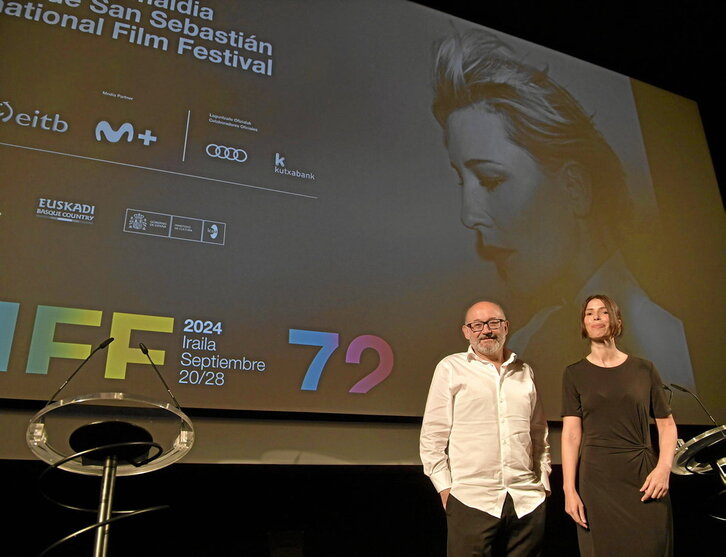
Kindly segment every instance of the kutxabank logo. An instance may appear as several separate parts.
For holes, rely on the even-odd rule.
[[[286,156],[279,152],[275,152],[274,169],[275,173],[300,179],[315,181],[316,177],[314,172],[306,171],[302,171],[298,169],[288,169],[286,166]]]
[[[29,112],[16,112],[12,104],[9,100],[0,101],[0,124],[11,123],[24,127],[38,129],[60,133],[65,133],[70,128],[69,123],[62,119],[59,113],[53,114],[45,113],[39,109],[35,109]]]

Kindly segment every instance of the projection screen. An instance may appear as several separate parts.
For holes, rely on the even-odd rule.
[[[45,402],[94,349],[110,336],[115,340],[94,356],[61,394],[118,391],[165,394],[139,344],[144,344],[183,408],[420,418],[434,365],[445,355],[467,349],[461,330],[465,307],[480,298],[500,301],[510,321],[510,347],[533,364],[549,420],[558,420],[562,369],[587,353],[578,325],[579,303],[596,291],[612,295],[622,306],[626,326],[621,348],[655,362],[666,384],[676,383],[699,394],[714,414],[726,418],[721,366],[724,230],[722,206],[695,102],[505,34],[406,2],[254,1],[47,1],[0,3],[0,182],[0,397]],[[544,184],[527,191],[503,169],[485,195],[466,197],[451,140],[432,112],[434,51],[441,40],[471,32],[501,41],[512,61],[541,71],[574,99],[609,149],[622,173],[622,184],[591,178],[578,205],[543,193]],[[492,153],[512,138],[472,121],[464,149]],[[704,414],[685,393],[674,392],[674,406],[682,422],[703,423]],[[617,195],[630,212],[612,211]]]

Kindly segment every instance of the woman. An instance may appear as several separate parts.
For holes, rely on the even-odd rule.
[[[565,331],[573,325],[569,306],[591,291],[614,292],[633,319],[623,345],[655,362],[668,381],[693,386],[693,375],[682,323],[650,299],[629,270],[619,250],[628,231],[631,201],[625,172],[620,160],[586,111],[570,93],[545,72],[522,62],[505,43],[489,32],[477,30],[446,38],[438,47],[435,63],[433,113],[443,130],[446,149],[460,189],[462,224],[476,232],[479,256],[492,263],[514,300],[526,300],[529,322],[510,336],[509,347],[541,370],[559,370],[579,356],[575,327],[569,341],[551,350],[552,331]],[[559,378],[541,382],[545,401],[557,401]]]
[[[566,511],[578,525],[578,541],[582,557],[634,555],[641,557],[671,556],[673,551],[671,509],[668,495],[669,477],[677,441],[676,428],[659,375],[651,362],[626,354],[618,349],[615,340],[623,331],[620,310],[614,301],[602,294],[587,297],[581,312],[582,337],[590,340],[590,352],[586,358],[568,367],[563,379],[562,414],[563,418],[562,447],[563,484]],[[658,458],[650,444],[649,417],[654,417],[658,432],[660,454]]]

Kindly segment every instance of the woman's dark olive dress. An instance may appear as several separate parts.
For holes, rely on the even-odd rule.
[[[671,556],[673,552],[672,517],[669,497],[644,503],[640,501],[642,494],[639,490],[658,461],[651,444],[649,418],[667,418],[671,412],[659,374],[651,362],[629,355],[623,364],[610,368],[599,367],[584,359],[568,367],[563,378],[563,416],[577,416],[582,418],[583,434],[578,474],[579,492],[584,504],[589,530],[577,527],[581,557],[619,557],[623,556],[652,557]]]

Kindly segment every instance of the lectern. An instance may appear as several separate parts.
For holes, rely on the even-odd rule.
[[[680,475],[715,473],[719,476],[722,488],[717,495],[717,504],[719,498],[723,499],[726,494],[726,474],[725,470],[726,464],[726,425],[721,425],[706,431],[679,445],[676,452],[672,467],[672,473]],[[726,521],[724,513],[719,510],[708,514],[719,521]]]
[[[45,550],[42,555],[76,535],[95,528],[94,557],[105,557],[107,553],[109,526],[114,521],[112,505],[116,477],[146,473],[165,467],[181,459],[192,447],[194,440],[193,424],[179,406],[160,402],[138,395],[116,392],[99,392],[56,401],[47,405],[31,419],[26,435],[28,446],[37,457],[54,467],[68,472],[101,477],[99,504],[96,523],[57,542]],[[154,509],[143,509],[136,514]]]

